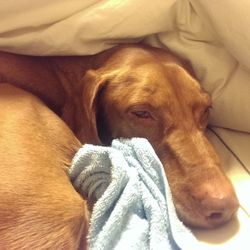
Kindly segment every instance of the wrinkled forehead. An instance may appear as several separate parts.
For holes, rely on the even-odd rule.
[[[184,103],[192,106],[192,103],[205,103],[209,102],[209,97],[201,88],[200,84],[194,79],[181,67],[175,64],[163,64],[159,62],[148,62],[139,64],[131,65],[124,70],[118,71],[112,84],[112,91],[116,91],[126,99],[129,94],[129,101],[133,102],[150,100],[154,103],[170,103],[176,99],[176,98],[180,100]],[[126,88],[127,92],[122,88]]]
[[[159,97],[165,97],[171,95],[171,90],[166,84],[166,78],[162,67],[156,64],[148,63],[147,64],[135,65],[128,64],[129,66],[118,69],[112,78],[109,82],[108,87],[108,93],[118,99],[123,99],[130,103],[133,103],[147,101],[154,99],[159,93]]]

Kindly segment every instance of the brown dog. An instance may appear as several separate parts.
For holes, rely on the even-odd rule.
[[[8,145],[8,157],[1,166],[2,179],[7,179],[4,190],[0,192],[0,196],[4,197],[4,192],[8,192],[8,202],[0,199],[0,218],[3,218],[7,207],[13,209],[8,211],[11,220],[0,220],[0,237],[6,240],[6,246],[12,249],[11,241],[21,245],[25,241],[32,245],[32,239],[29,235],[40,237],[40,243],[49,242],[50,246],[58,246],[59,237],[63,243],[69,239],[67,249],[75,249],[74,241],[84,235],[87,219],[84,213],[85,205],[73,191],[68,179],[65,169],[69,164],[74,153],[80,145],[60,119],[49,111],[48,107],[64,120],[82,143],[109,144],[114,137],[145,137],[150,141],[162,161],[172,190],[174,201],[179,216],[186,224],[208,228],[220,225],[229,220],[238,208],[238,202],[231,184],[221,170],[219,160],[213,148],[204,135],[211,103],[210,97],[203,91],[198,83],[187,71],[184,64],[176,57],[165,51],[141,45],[123,45],[93,56],[85,57],[49,57],[45,58],[16,55],[0,52],[0,82],[8,83],[25,90],[40,98],[47,106],[28,93],[0,83],[1,90],[6,87],[10,97],[13,93],[12,100],[16,100],[16,92],[20,92],[34,101],[13,101],[13,111],[4,109],[6,103],[0,99],[2,121],[8,120],[9,114],[19,111],[20,116],[26,117],[26,123],[16,119],[1,128],[2,145]],[[34,173],[43,184],[39,186],[47,194],[47,198],[42,205],[39,205],[40,190],[37,186],[37,178],[32,178]],[[22,229],[23,237],[19,237],[18,230],[12,229],[18,220],[20,228],[27,219],[30,225]],[[55,216],[54,221],[44,221],[37,215],[42,211]],[[15,137],[21,135],[25,150],[15,143]],[[45,228],[43,232],[38,232],[32,225]],[[47,139],[42,142],[37,140],[37,134]],[[22,210],[16,199],[17,195],[22,201]],[[40,117],[40,109],[46,110],[44,117]],[[55,225],[61,228],[65,234],[63,237]],[[36,164],[27,165],[30,157]],[[29,195],[24,194],[26,189],[32,190]],[[8,130],[2,135],[7,126],[15,132]],[[30,201],[35,201],[35,206],[31,208]],[[72,194],[73,200],[66,202]],[[20,187],[17,191],[13,191],[17,185]],[[59,220],[59,213],[65,220]],[[59,171],[52,176],[51,171]],[[52,200],[60,200],[56,205]],[[14,167],[13,173],[7,170]],[[1,151],[1,159],[5,153]],[[8,164],[10,158],[14,161]],[[51,150],[54,146],[58,150]]]

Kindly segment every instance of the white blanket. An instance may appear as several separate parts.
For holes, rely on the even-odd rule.
[[[30,0],[8,1],[0,0],[1,7],[0,12],[1,19],[0,26],[0,50],[16,52],[25,54],[46,55],[67,55],[72,54],[83,55],[96,53],[120,43],[144,41],[152,45],[169,49],[190,61],[198,77],[205,89],[211,93],[213,98],[213,110],[210,123],[214,125],[243,131],[250,132],[250,5],[250,0],[237,1],[233,0],[133,0],[105,0],[101,1],[93,0]]]

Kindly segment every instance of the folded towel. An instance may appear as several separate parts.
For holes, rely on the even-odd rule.
[[[74,186],[83,197],[89,200],[97,200],[93,208],[88,238],[90,250],[134,249],[143,250],[145,249],[160,250],[186,249],[191,250],[198,249],[196,240],[189,229],[186,228],[179,220],[176,214],[171,195],[170,189],[161,163],[150,144],[146,139],[136,138],[131,139],[117,139],[113,141],[111,147],[107,147],[90,145],[84,145],[77,153],[72,161],[72,165],[69,171],[72,182]]]

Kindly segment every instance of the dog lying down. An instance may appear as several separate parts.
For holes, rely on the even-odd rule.
[[[122,45],[93,56],[77,57],[33,57],[0,52],[0,143],[1,169],[0,198],[0,240],[2,249],[63,249],[76,249],[80,246],[85,248],[88,219],[88,211],[85,202],[73,188],[67,174],[67,170],[76,151],[84,144],[109,145],[113,138],[122,138],[143,137],[148,139],[163,164],[172,192],[174,202],[179,218],[187,225],[209,228],[219,226],[231,219],[238,207],[238,201],[231,183],[222,171],[218,156],[204,134],[211,105],[211,99],[194,78],[182,61],[167,51],[143,45]]]

